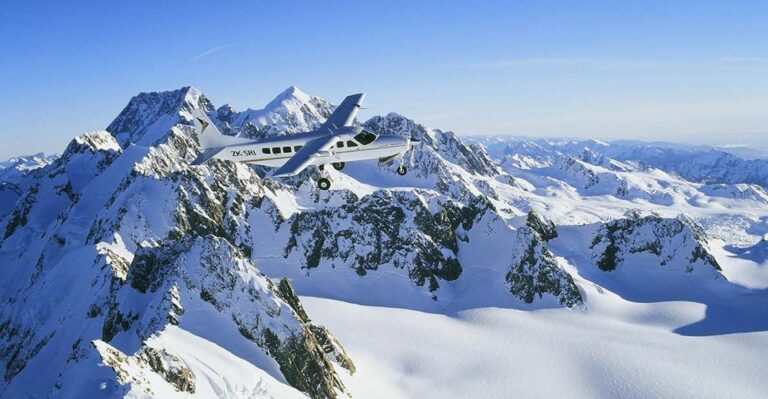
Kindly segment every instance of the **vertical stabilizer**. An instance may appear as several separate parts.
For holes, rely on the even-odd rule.
[[[201,149],[201,154],[191,163],[194,165],[199,165],[214,157],[218,153],[225,147],[253,143],[254,140],[224,135],[220,132],[216,126],[203,111],[197,110],[192,113],[194,126],[197,133]]]

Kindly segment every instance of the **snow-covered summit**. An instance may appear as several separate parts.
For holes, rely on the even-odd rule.
[[[227,105],[219,108],[215,115],[225,132],[246,137],[260,137],[280,134],[293,133],[315,129],[330,115],[334,108],[331,103],[319,97],[308,95],[295,86],[291,86],[278,95],[262,109],[247,109],[241,112],[236,111],[233,107]]]
[[[292,85],[279,94],[263,108],[266,110],[274,110],[281,107],[287,108],[293,105],[299,105],[307,103],[311,101],[313,97],[299,89],[296,85]]]
[[[120,151],[121,148],[113,136],[107,131],[97,131],[84,134],[73,139],[67,147],[61,157],[70,156],[88,151]]]

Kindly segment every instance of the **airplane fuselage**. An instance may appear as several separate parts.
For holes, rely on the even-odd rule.
[[[369,159],[389,159],[403,154],[410,148],[409,138],[393,135],[379,135],[371,143],[363,143],[354,138],[364,130],[359,127],[345,127],[333,130],[333,134],[337,136],[337,140],[328,150],[319,152],[313,157],[312,165],[320,165]],[[216,154],[215,158],[239,162],[244,162],[273,167],[280,167],[285,163],[308,142],[331,133],[327,131],[314,131],[290,135],[272,137],[232,146],[228,146]]]

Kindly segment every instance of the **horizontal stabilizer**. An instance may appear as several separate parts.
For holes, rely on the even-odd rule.
[[[214,149],[208,149],[203,151],[203,152],[190,164],[195,166],[204,164],[206,162],[212,158],[214,158],[216,154],[218,154],[221,150],[217,148],[212,148]]]

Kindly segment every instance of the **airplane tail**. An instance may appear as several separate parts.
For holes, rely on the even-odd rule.
[[[249,143],[254,140],[225,135],[221,133],[215,125],[202,110],[197,110],[193,112],[193,121],[201,148],[201,155],[191,163],[194,165],[199,165],[204,163],[215,156],[224,147]]]

